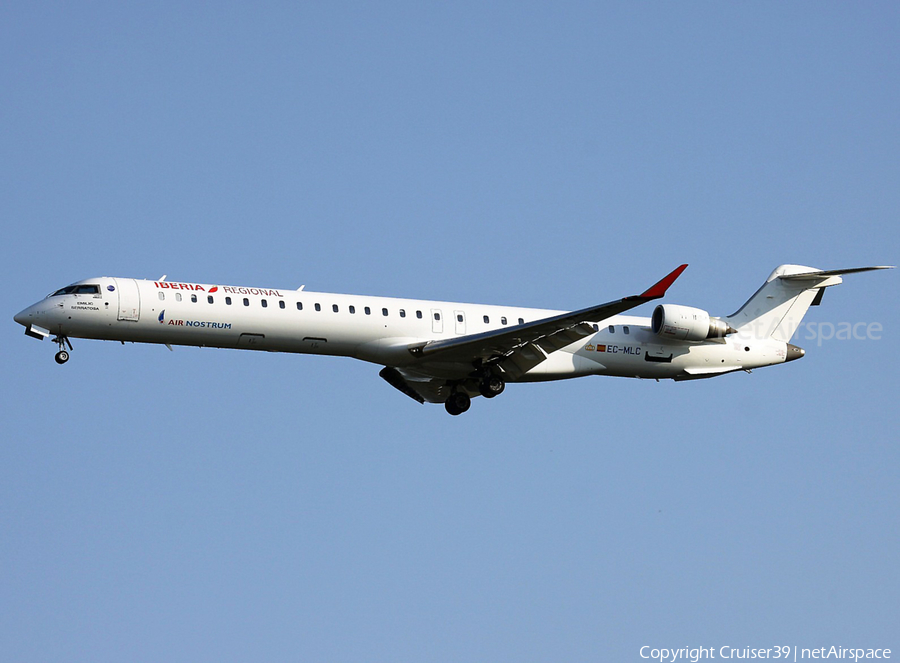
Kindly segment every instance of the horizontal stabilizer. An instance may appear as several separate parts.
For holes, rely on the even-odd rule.
[[[813,271],[796,274],[787,274],[779,276],[780,279],[787,280],[812,280],[847,274],[894,268],[894,266],[872,266],[865,267],[831,270],[823,270]]]

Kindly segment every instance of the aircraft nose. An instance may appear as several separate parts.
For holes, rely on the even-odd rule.
[[[14,316],[14,321],[24,326],[28,326],[28,315],[29,309],[25,309]]]
[[[39,304],[36,303],[17,313],[14,317],[15,322],[27,327],[36,322],[39,311]]]

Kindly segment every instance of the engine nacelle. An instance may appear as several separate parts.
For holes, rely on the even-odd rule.
[[[725,321],[712,317],[704,310],[686,306],[665,304],[656,306],[652,316],[651,328],[654,333],[664,338],[678,340],[699,341],[714,338],[720,338],[735,332]]]

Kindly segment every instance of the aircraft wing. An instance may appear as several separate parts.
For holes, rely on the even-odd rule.
[[[517,377],[544,360],[546,355],[594,333],[594,324],[647,302],[661,297],[688,265],[683,264],[642,293],[611,302],[518,325],[475,334],[411,345],[408,349],[413,355],[422,360],[417,365],[424,369],[426,364],[462,364],[466,366],[476,366],[480,364],[499,364],[505,372]]]

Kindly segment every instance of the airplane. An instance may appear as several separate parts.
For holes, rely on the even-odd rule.
[[[661,297],[688,266],[683,264],[640,294],[571,312],[551,310],[315,292],[202,283],[110,277],[90,278],[62,288],[13,316],[28,336],[41,340],[53,335],[58,348],[55,358],[60,365],[68,361],[73,338],[161,344],[224,348],[351,357],[382,366],[379,377],[417,402],[443,403],[448,414],[459,415],[469,409],[472,397],[494,398],[504,391],[506,384],[557,380],[593,375],[654,379],[695,380],[789,362],[804,357],[804,349],[789,343],[808,308],[819,304],[826,288],[842,283],[841,275],[890,268],[886,266],[825,270],[790,264],[778,266],[746,303],[732,315],[717,318],[698,308],[659,303],[649,318],[622,314]]]

